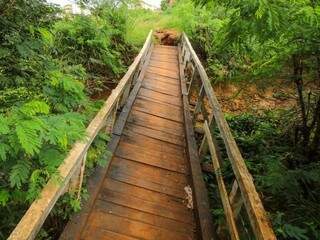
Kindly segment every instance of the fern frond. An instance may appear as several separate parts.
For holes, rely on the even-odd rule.
[[[77,113],[67,113],[65,114],[57,115],[48,117],[47,120],[50,130],[50,135],[46,136],[48,141],[52,144],[57,144],[63,149],[65,149],[76,140],[81,139],[84,135],[84,117]]]
[[[10,185],[11,187],[15,187],[19,189],[21,188],[22,184],[27,182],[30,173],[31,167],[31,163],[25,160],[19,160],[17,164],[13,166],[11,171],[10,174]]]
[[[65,157],[65,155],[54,146],[52,146],[50,145],[43,149],[42,149],[40,153],[39,154],[39,160],[42,165],[46,167],[44,168],[51,174],[55,172],[57,168],[63,161]]]
[[[46,182],[49,176],[48,172],[44,171],[46,170],[37,169],[33,171],[30,177],[28,193],[27,194],[27,200],[31,202],[36,199],[39,195],[42,188]]]
[[[10,130],[9,128],[9,124],[8,119],[1,115],[0,116],[0,134],[8,134]]]
[[[41,101],[33,100],[23,105],[20,109],[20,111],[29,116],[34,116],[34,115],[42,113],[43,114],[49,114],[50,108],[45,102]]]
[[[0,159],[1,161],[5,161],[7,158],[7,154],[10,149],[10,146],[4,143],[0,142]]]
[[[9,199],[10,194],[9,193],[8,191],[2,189],[1,191],[0,189],[0,206],[5,206],[7,203]]]
[[[45,124],[41,119],[37,118],[36,119],[28,120],[21,121],[16,123],[16,133],[20,143],[25,152],[30,155],[33,155],[39,152],[40,148],[42,144],[42,134],[45,129]]]

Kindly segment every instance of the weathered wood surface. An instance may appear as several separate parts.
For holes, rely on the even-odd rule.
[[[270,222],[265,211],[258,193],[255,188],[252,177],[248,170],[227,123],[225,119],[219,103],[214,93],[208,77],[199,59],[193,49],[185,33],[183,32],[181,42],[182,50],[182,66],[183,70],[187,70],[186,68],[187,62],[191,61],[200,77],[201,83],[201,88],[204,89],[205,95],[211,108],[214,119],[217,126],[223,139],[231,165],[237,181],[250,222],[256,239],[261,240],[272,240],[276,239],[275,235],[271,227]],[[188,94],[189,90],[185,93]]]
[[[205,121],[204,126],[205,134],[208,144],[214,169],[217,182],[224,211],[228,225],[230,236],[232,240],[240,240],[239,236],[235,221],[234,215],[231,206],[226,188],[224,182],[217,153],[211,134],[207,121]]]
[[[120,81],[116,88],[114,89],[104,105],[86,129],[86,138],[81,141],[78,141],[70,151],[68,156],[58,169],[61,178],[61,182],[59,185],[55,179],[50,179],[41,192],[39,199],[33,202],[8,239],[15,240],[34,239],[48,215],[58,199],[68,186],[70,180],[82,165],[85,154],[98,133],[105,125],[108,118],[118,104],[119,100],[127,87],[131,82],[133,76],[139,66],[144,59],[152,43],[152,30],[148,36],[146,41],[142,49],[130,67],[125,75]]]
[[[178,67],[178,53],[176,47],[167,47],[155,46],[150,58],[151,66],[146,67],[144,77],[134,97],[130,95],[128,99],[133,101],[129,108],[125,110],[127,117],[123,119],[124,124],[122,128],[115,125],[114,132],[119,138],[109,167],[99,185],[99,191],[84,215],[75,219],[65,230],[60,239],[144,239],[148,240],[159,239],[165,240],[170,239],[175,240],[200,239],[198,232],[198,226],[195,216],[194,210],[188,208],[186,199],[187,195],[185,188],[190,185],[190,171],[188,165],[188,158],[185,140],[184,118],[179,76],[175,75],[180,68],[172,68],[172,63],[161,62],[157,63],[157,56],[167,55]],[[165,54],[161,54],[161,50],[165,50]],[[120,116],[118,121],[122,121]]]
[[[203,179],[198,151],[195,139],[193,127],[190,113],[189,109],[189,105],[186,84],[184,78],[183,66],[182,59],[182,55],[179,49],[179,65],[181,88],[183,97],[185,127],[187,147],[190,167],[191,173],[191,180],[194,187],[194,191],[193,194],[195,198],[194,205],[197,210],[196,214],[199,222],[199,230],[200,234],[204,240],[214,240],[214,231],[211,213],[207,210],[210,209],[208,195],[208,193]]]

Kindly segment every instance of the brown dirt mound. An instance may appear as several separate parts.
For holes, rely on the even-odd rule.
[[[163,45],[176,46],[178,42],[180,37],[180,33],[175,30],[167,29],[158,29],[160,30],[156,30],[154,34],[155,37],[159,43],[159,44]]]
[[[263,90],[257,88],[256,84],[249,84],[242,86],[234,84],[222,85],[218,85],[214,86],[214,90],[218,98],[224,112],[238,114],[244,112],[257,112],[266,110],[281,109],[291,108],[296,104],[294,87],[286,84],[282,84],[278,82],[278,83]]]

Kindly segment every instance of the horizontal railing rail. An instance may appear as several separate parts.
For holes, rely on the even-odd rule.
[[[258,193],[255,188],[252,177],[248,170],[228,125],[225,119],[219,103],[215,95],[208,77],[204,68],[192,47],[188,38],[184,32],[179,43],[180,61],[180,65],[183,73],[183,77],[187,87],[183,94],[188,96],[190,109],[195,132],[199,133],[198,136],[198,152],[200,156],[209,152],[211,156],[216,177],[220,196],[222,203],[231,239],[239,239],[239,235],[236,224],[237,215],[240,211],[243,202],[255,237],[260,240],[267,240],[276,239]],[[226,151],[231,164],[235,179],[230,193],[228,195],[222,175],[220,173],[221,158],[217,146],[216,141],[210,130],[214,123],[217,127],[223,140]]]
[[[11,240],[17,240],[34,239],[39,231],[50,212],[61,195],[66,191],[77,191],[78,196],[79,198],[85,169],[86,155],[88,150],[98,133],[105,127],[108,134],[112,133],[113,127],[117,119],[119,110],[123,107],[127,100],[134,85],[141,76],[141,71],[147,60],[152,44],[152,31],[150,31],[142,49],[133,62],[126,73],[106,101],[103,106],[90,123],[86,130],[86,136],[84,140],[76,142],[65,159],[58,169],[61,181],[58,182],[51,178],[43,188],[38,199],[33,202],[27,211],[11,234],[8,239]]]

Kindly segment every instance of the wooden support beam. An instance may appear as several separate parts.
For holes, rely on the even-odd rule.
[[[204,126],[205,133],[208,143],[212,161],[218,186],[223,207],[228,226],[229,231],[231,239],[234,240],[240,240],[239,236],[234,218],[227,191],[224,182],[221,171],[220,165],[218,159],[216,150],[212,139],[210,130],[207,121],[205,121]]]
[[[237,219],[240,213],[243,203],[243,202],[240,190],[238,184],[236,180],[234,180],[231,191],[229,194],[229,199],[231,206],[233,210],[235,220],[236,219]]]
[[[187,145],[189,161],[191,172],[193,188],[193,196],[195,200],[195,204],[197,211],[197,216],[200,228],[200,233],[203,240],[214,240],[214,230],[212,221],[211,216],[207,190],[203,179],[202,174],[199,157],[197,150],[197,146],[195,140],[193,127],[190,113],[189,108],[188,98],[185,79],[183,69],[183,61],[182,56],[179,50],[180,75],[181,87],[183,101],[184,111],[185,132],[186,132]]]

